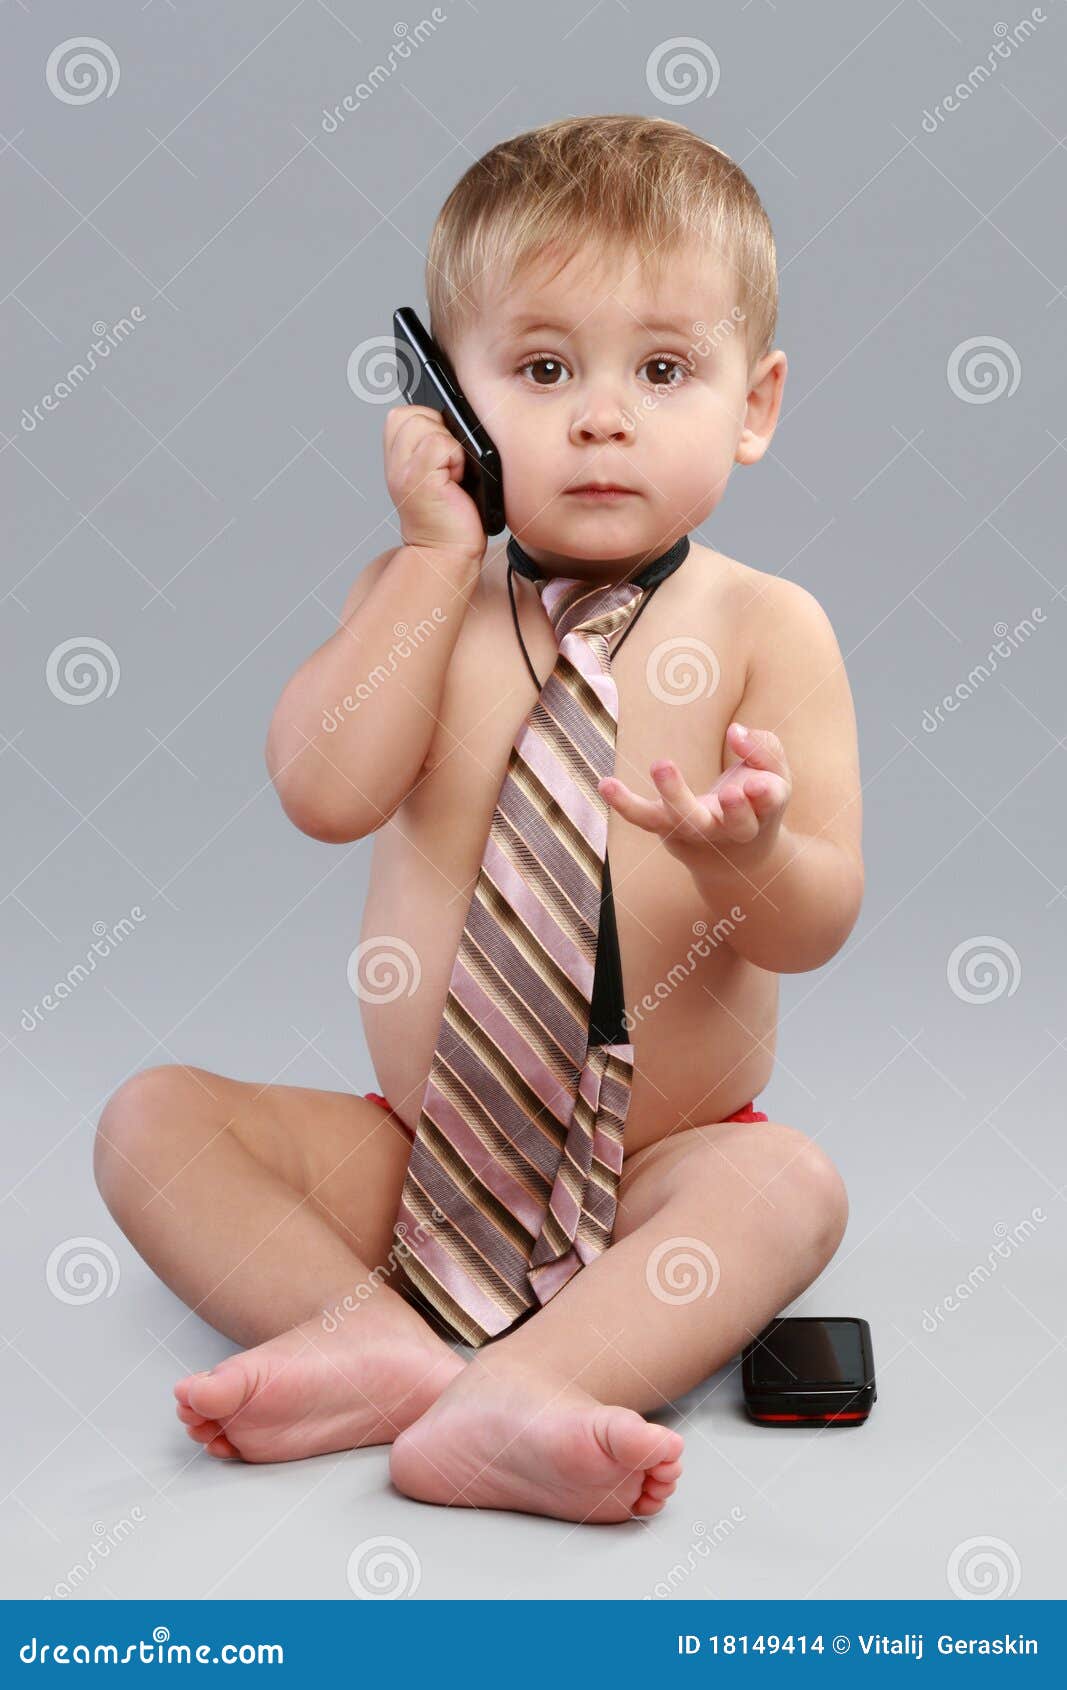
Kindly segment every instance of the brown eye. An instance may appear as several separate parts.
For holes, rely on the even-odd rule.
[[[649,378],[652,385],[657,387],[681,385],[686,376],[686,366],[679,360],[662,357],[655,357],[646,361],[642,368],[652,372]]]
[[[535,384],[548,387],[562,384],[556,377],[566,376],[565,367],[557,360],[547,357],[537,357],[520,366],[523,371],[531,373]]]

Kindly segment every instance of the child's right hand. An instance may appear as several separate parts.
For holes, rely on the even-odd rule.
[[[387,485],[400,519],[404,545],[463,555],[480,562],[485,552],[487,539],[476,504],[460,484],[466,458],[462,446],[445,426],[440,413],[428,407],[406,404],[391,409],[386,415],[384,448]]]

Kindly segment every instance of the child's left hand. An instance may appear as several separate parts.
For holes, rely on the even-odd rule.
[[[791,775],[782,743],[772,731],[761,729],[746,730],[736,721],[727,730],[728,745],[744,760],[726,769],[702,798],[696,798],[675,764],[665,759],[652,763],[651,772],[659,793],[659,802],[639,797],[613,776],[597,783],[601,796],[627,820],[662,837],[666,847],[684,860],[691,861],[695,849],[773,843],[792,790]]]

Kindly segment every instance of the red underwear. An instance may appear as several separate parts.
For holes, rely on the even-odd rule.
[[[753,1123],[769,1121],[766,1113],[754,1109],[751,1100],[725,1119],[732,1121]],[[413,1135],[403,1120],[392,1111],[392,1107],[384,1096],[373,1092],[365,1094],[367,1100],[374,1102],[388,1112],[392,1113],[399,1126],[413,1139]]]

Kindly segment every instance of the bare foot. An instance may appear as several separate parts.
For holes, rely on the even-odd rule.
[[[650,1423],[634,1410],[601,1404],[581,1388],[554,1380],[531,1368],[494,1361],[492,1371],[474,1359],[421,1417],[395,1439],[390,1456],[390,1476],[398,1489],[417,1500],[453,1506],[511,1509],[589,1523],[608,1523],[657,1514],[674,1490],[681,1468],[682,1436]]]
[[[280,1462],[389,1441],[421,1415],[466,1363],[433,1334],[425,1344],[353,1322],[328,1334],[318,1317],[260,1345],[226,1359],[208,1372],[189,1374],[174,1385],[178,1416],[189,1435],[216,1457],[257,1462]]]

